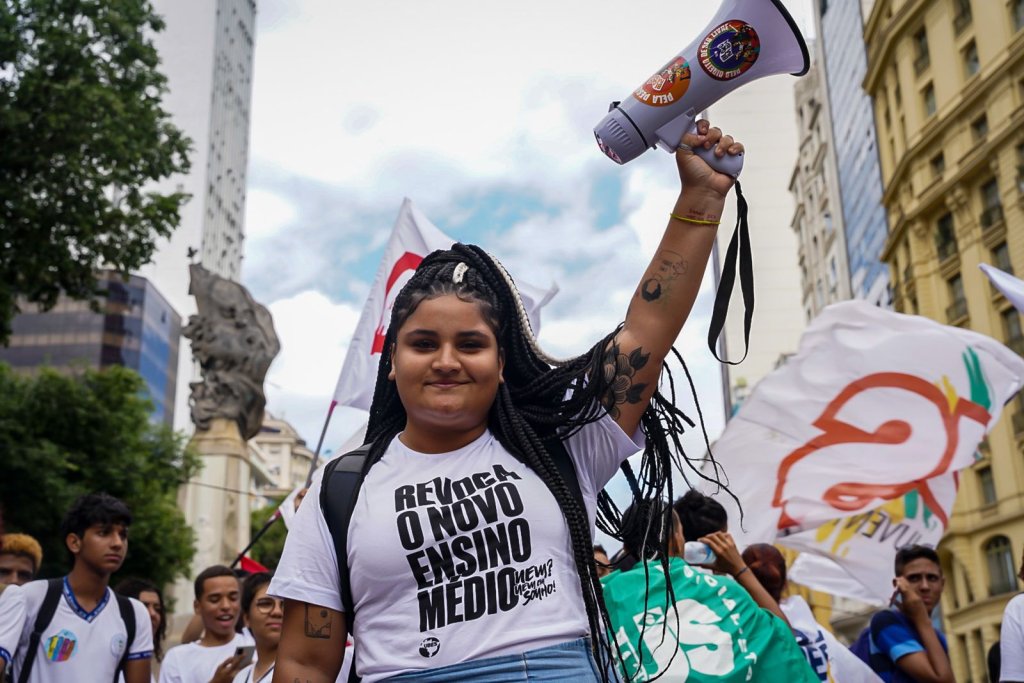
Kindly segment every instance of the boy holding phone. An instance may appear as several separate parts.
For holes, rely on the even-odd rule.
[[[868,630],[870,653],[868,663],[885,683],[898,683],[923,681],[931,683],[955,683],[944,637],[933,627],[931,613],[939,603],[944,586],[944,579],[936,550],[925,546],[915,545],[900,549],[896,554],[894,588],[891,608],[877,613],[872,617]]]
[[[204,629],[202,638],[198,641],[177,646],[168,651],[160,670],[160,683],[231,683],[236,674],[248,664],[245,647],[254,645],[250,638],[234,631],[240,611],[240,589],[238,581],[231,569],[221,565],[215,565],[204,570],[196,577],[194,585],[195,595],[194,610],[201,619]]]

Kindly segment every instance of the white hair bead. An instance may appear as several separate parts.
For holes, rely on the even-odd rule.
[[[460,261],[455,268],[452,277],[452,283],[462,283],[464,278],[465,273],[468,271],[469,267],[466,263]]]

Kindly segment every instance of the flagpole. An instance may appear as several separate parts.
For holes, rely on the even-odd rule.
[[[311,485],[313,476],[317,468],[319,457],[325,438],[326,433],[334,410],[337,405],[337,400],[332,400],[329,407],[312,460],[310,466],[307,476],[305,485],[307,488]]]
[[[282,515],[279,507],[264,525],[252,538],[248,544],[237,556],[230,566],[230,568],[234,569],[242,559],[257,542],[273,525]]]

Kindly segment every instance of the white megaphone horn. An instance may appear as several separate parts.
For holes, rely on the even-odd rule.
[[[726,0],[708,26],[698,37],[632,93],[625,101],[612,103],[608,113],[594,130],[598,145],[607,156],[619,164],[627,163],[655,145],[674,153],[685,130],[694,129],[696,115],[741,85],[765,76],[786,73],[801,77],[809,68],[808,48],[795,22],[780,0]],[[696,153],[718,171],[737,178],[742,167],[742,155],[715,158],[713,150],[697,149]]]

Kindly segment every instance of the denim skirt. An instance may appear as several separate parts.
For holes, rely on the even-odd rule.
[[[518,654],[506,655],[460,663],[437,669],[403,673],[386,680],[398,683],[438,683],[452,681],[463,681],[475,683],[593,683],[600,680],[592,654],[588,637]]]

